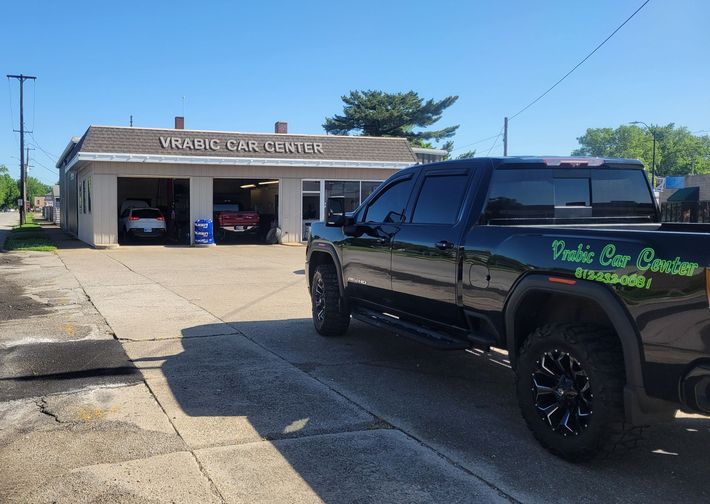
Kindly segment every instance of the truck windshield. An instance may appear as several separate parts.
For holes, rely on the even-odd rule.
[[[238,212],[241,210],[240,205],[236,204],[215,204],[213,208],[214,213],[215,212],[219,212],[228,211]]]
[[[618,221],[653,222],[657,220],[657,212],[644,171],[639,169],[611,168],[558,169],[534,167],[499,168],[495,171],[491,180],[484,221],[491,224],[549,222],[560,222],[591,220],[605,222]]]

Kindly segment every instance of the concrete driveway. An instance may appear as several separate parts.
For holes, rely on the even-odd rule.
[[[531,438],[517,410],[511,373],[505,355],[434,351],[356,322],[344,338],[319,338],[312,327],[303,269],[304,248],[244,245],[204,249],[137,246],[108,251],[74,248],[59,250],[58,257],[120,342],[131,362],[141,370],[145,383],[101,384],[33,399],[16,400],[0,425],[0,465],[10,463],[13,482],[7,494],[18,500],[87,500],[110,497],[140,502],[158,500],[249,502],[473,502],[477,501],[586,502],[708,501],[710,494],[705,479],[710,472],[710,418],[682,415],[675,423],[652,428],[638,451],[616,460],[574,466],[549,455]],[[38,431],[55,435],[70,453],[53,458],[29,457],[37,466],[10,457],[42,445],[35,437]],[[36,424],[24,446],[7,423],[11,409],[15,425],[22,420]],[[30,470],[45,468],[51,478],[22,478]],[[85,433],[81,448],[71,448],[72,433]],[[91,440],[104,443],[102,448],[85,447]],[[118,431],[126,437],[116,448]]]

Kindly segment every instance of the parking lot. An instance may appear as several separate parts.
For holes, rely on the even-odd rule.
[[[0,320],[0,357],[4,362],[0,395],[0,495],[7,501],[52,501],[321,502],[472,502],[476,501],[583,502],[708,501],[710,495],[705,478],[710,472],[710,418],[681,414],[676,423],[650,428],[640,449],[619,459],[574,466],[549,455],[531,438],[518,412],[512,374],[503,353],[478,354],[436,351],[355,322],[345,338],[324,339],[312,329],[302,247],[245,245],[207,248],[135,246],[99,251],[65,240],[57,253],[1,254],[0,281],[12,286],[28,306]]]

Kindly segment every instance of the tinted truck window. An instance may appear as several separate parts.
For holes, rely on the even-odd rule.
[[[587,170],[587,176],[578,176],[580,170],[558,169],[531,168],[500,169],[495,171],[490,184],[488,200],[483,221],[493,224],[501,224],[510,221],[537,221],[551,219],[566,220],[582,220],[592,218],[606,219],[616,217],[645,217],[653,221],[656,216],[656,211],[645,173],[639,169],[605,168]]]
[[[485,213],[485,220],[492,223],[498,221],[526,219],[542,219],[554,217],[554,191],[551,169],[499,169],[494,172],[490,185],[487,207]]]
[[[468,175],[463,174],[459,175],[427,176],[424,180],[412,217],[412,223],[439,224],[452,224],[456,222],[467,186]]]
[[[655,204],[652,198],[645,172],[638,170],[610,169],[601,169],[593,172],[592,179],[592,196],[593,216],[598,217],[610,217],[622,215],[655,217],[656,213]]]
[[[377,223],[386,222],[400,222],[412,188],[413,180],[411,177],[404,180],[398,181],[391,185],[378,195],[374,201],[368,206],[365,217],[365,221]]]

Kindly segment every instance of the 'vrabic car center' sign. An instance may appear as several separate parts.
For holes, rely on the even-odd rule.
[[[252,140],[229,139],[225,141],[220,139],[212,138],[196,138],[164,137],[159,137],[161,148],[175,150],[208,151],[218,151],[222,149],[233,152],[242,152],[257,153],[261,152],[272,153],[295,154],[324,154],[322,143],[314,142],[288,141],[275,141],[271,140],[259,142]]]

